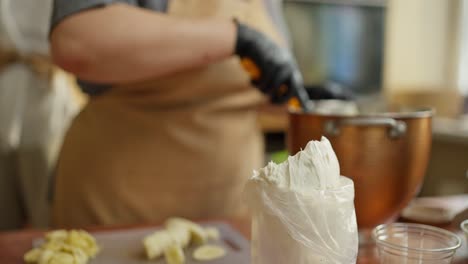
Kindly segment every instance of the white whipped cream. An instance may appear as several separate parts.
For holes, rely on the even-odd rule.
[[[334,189],[340,187],[340,169],[338,160],[328,139],[322,136],[321,141],[310,141],[305,148],[293,156],[290,156],[287,161],[279,164],[271,162],[265,167],[257,171],[255,171],[251,179],[255,181],[262,181],[266,183],[275,185],[280,188],[288,189],[305,195],[314,190],[319,190]]]
[[[327,263],[332,264],[352,264],[356,263],[358,244],[357,227],[353,201],[354,197],[354,189],[353,182],[349,179],[340,175],[339,163],[330,143],[326,138],[322,137],[321,141],[310,141],[305,148],[281,164],[269,163],[266,167],[254,172],[247,186],[248,201],[253,209],[252,242],[252,264],[282,264],[286,263],[303,264]]]

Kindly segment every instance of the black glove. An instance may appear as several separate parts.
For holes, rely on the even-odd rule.
[[[302,84],[302,78],[294,60],[288,50],[282,48],[276,44],[269,38],[265,35],[243,24],[236,21],[237,29],[237,36],[235,52],[241,59],[245,68],[249,71],[252,79],[252,84],[262,91],[264,94],[268,95],[273,103],[282,103],[295,94],[295,87]]]

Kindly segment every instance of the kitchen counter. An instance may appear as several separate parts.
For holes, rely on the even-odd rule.
[[[37,238],[43,235],[43,231],[37,230],[25,230],[21,231],[0,233],[0,263],[5,264],[18,264],[23,263],[22,257],[25,252],[30,249],[33,239]],[[357,264],[377,264],[378,262],[375,247],[372,245],[360,246]],[[158,223],[151,225],[140,225],[111,227],[97,227],[87,228],[88,231],[92,232],[107,231],[128,230],[138,228],[157,227]],[[228,223],[248,238],[250,237],[250,224],[248,223],[226,219],[221,221]],[[457,264],[468,264],[468,249],[465,242],[464,246],[458,250],[456,260],[452,263]],[[216,222],[220,220],[212,220]]]
[[[461,144],[468,145],[468,116],[464,116],[456,119],[452,118],[435,118],[433,125],[433,135],[435,140],[453,143],[457,144]]]

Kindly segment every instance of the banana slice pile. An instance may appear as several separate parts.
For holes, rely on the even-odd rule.
[[[90,234],[85,231],[79,230],[73,230],[69,231],[63,230],[51,231],[45,235],[45,241],[42,245],[27,252],[24,256],[24,260],[26,263],[37,264],[86,264],[90,259],[95,257],[99,251],[99,248],[94,238]]]
[[[165,224],[165,229],[156,232],[144,238],[143,243],[148,259],[155,259],[164,256],[167,263],[170,264],[181,264],[185,263],[185,256],[183,250],[186,247],[191,244],[201,246],[194,251],[193,259],[203,261],[210,260],[222,257],[226,254],[224,248],[212,245],[207,249],[203,249],[210,240],[219,240],[220,234],[218,230],[212,227],[206,228],[188,220],[181,218],[169,218]]]

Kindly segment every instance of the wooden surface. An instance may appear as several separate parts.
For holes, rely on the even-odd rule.
[[[23,263],[22,257],[25,252],[31,248],[32,242],[35,239],[39,238],[43,233],[42,231],[34,230],[24,230],[24,231],[0,233],[0,264],[18,264]],[[361,246],[359,252],[357,264],[378,264],[377,254],[374,246],[370,245],[371,246]],[[91,232],[108,231],[117,231],[137,229],[151,227],[157,228],[158,224],[153,225],[124,226],[116,227],[98,227],[90,228],[87,230]],[[250,236],[250,224],[241,222],[228,220],[223,222],[225,222],[229,224],[249,239]],[[454,264],[468,264],[468,250],[464,240],[464,247],[458,250]]]

